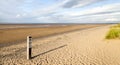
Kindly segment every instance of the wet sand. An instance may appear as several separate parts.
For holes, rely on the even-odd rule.
[[[0,30],[0,47],[10,46],[11,45],[15,45],[22,42],[26,41],[26,37],[28,36],[32,36],[35,40],[35,38],[41,38],[55,35],[62,34],[64,33],[73,31],[78,30],[89,28],[94,27],[100,26],[104,26],[106,24],[87,24],[81,25],[83,24],[79,25],[49,25],[49,28],[48,25],[39,25],[35,24],[37,25],[27,24],[29,25],[0,25],[0,28],[3,28],[1,29]],[[46,26],[48,27],[45,27]]]
[[[105,36],[108,31],[110,26],[100,26],[102,27],[97,27],[84,30],[73,31],[73,32],[66,33],[59,35],[48,37],[40,39],[35,39],[32,44],[32,58],[31,60],[27,60],[26,57],[26,43],[24,42],[20,44],[16,45],[14,45],[6,47],[0,48],[0,64],[5,65],[120,65],[120,45],[120,40],[107,40],[106,41]]]

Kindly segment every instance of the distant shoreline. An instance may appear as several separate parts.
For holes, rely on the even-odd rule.
[[[0,25],[61,25],[62,24],[71,25],[76,24],[74,25],[81,24],[119,24],[117,23],[0,23]]]
[[[12,29],[16,29],[20,28],[18,29],[25,28],[42,28],[55,27],[59,27],[63,26],[61,27],[66,26],[80,25],[109,25],[111,23],[107,24],[108,23],[105,24],[101,24],[103,23],[99,24],[94,24],[96,23],[92,24],[86,24],[88,23],[84,24],[80,24],[74,23],[75,24],[69,23],[68,24],[66,23],[67,24],[61,23],[62,24],[57,23],[51,24],[53,23],[49,24],[50,23],[46,24],[0,24],[0,30],[5,30]]]

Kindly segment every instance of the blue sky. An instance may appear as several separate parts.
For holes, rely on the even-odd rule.
[[[120,23],[120,0],[0,0],[0,23]]]

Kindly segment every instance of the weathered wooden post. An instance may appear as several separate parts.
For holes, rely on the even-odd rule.
[[[31,59],[32,46],[32,37],[31,36],[27,36],[27,58],[28,60]]]

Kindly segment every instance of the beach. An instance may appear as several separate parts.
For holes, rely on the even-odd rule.
[[[21,43],[3,47],[0,48],[0,65],[120,65],[120,45],[120,41],[119,39],[113,40],[106,40],[105,37],[107,33],[108,32],[111,25],[108,25],[104,26],[98,26],[85,29],[79,30],[78,29],[76,30],[65,33],[60,34],[47,37],[34,39],[33,37],[32,46],[32,59],[28,60],[26,58],[26,42],[21,42]]]

